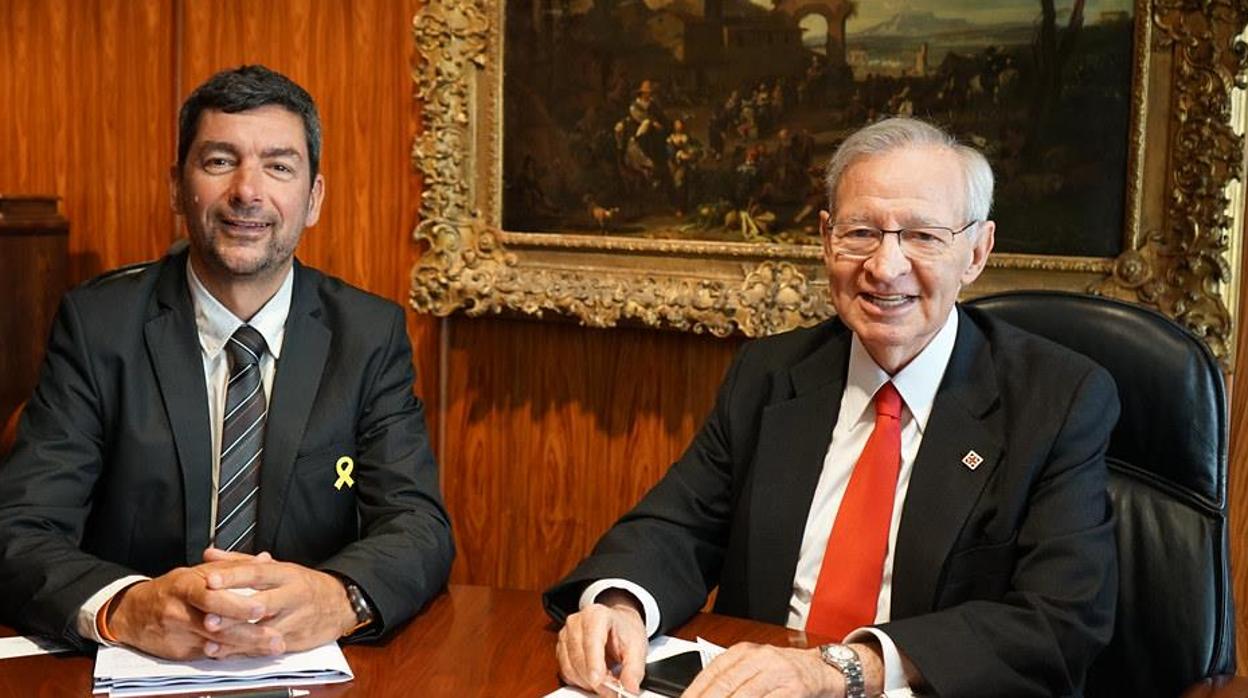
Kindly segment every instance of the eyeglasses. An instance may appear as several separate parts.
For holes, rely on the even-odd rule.
[[[934,260],[943,257],[954,242],[955,236],[966,231],[981,221],[973,220],[958,230],[941,226],[927,226],[889,230],[877,228],[858,223],[834,223],[829,227],[833,250],[840,255],[856,258],[869,257],[879,249],[886,234],[897,234],[902,254],[913,260]]]

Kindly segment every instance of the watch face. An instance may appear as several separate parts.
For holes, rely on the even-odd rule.
[[[856,656],[853,650],[843,645],[837,645],[829,648],[829,654],[834,658],[841,661],[852,661]]]

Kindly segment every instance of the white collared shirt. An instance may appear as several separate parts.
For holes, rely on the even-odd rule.
[[[794,577],[786,626],[804,631],[812,596],[832,528],[853,469],[873,429],[875,418],[873,403],[875,392],[890,379],[903,399],[901,463],[896,489],[881,587],[877,603],[875,624],[890,620],[893,560],[899,523],[913,467],[935,399],[953,351],[959,320],[955,306],[938,332],[923,350],[893,377],[876,364],[856,335],[852,337],[846,384],[841,399],[837,420],[807,518]],[[860,628],[850,633],[844,641],[862,641],[870,634],[880,641],[884,663],[884,692],[889,696],[910,695],[897,647],[885,633],[874,628]],[[641,601],[648,635],[653,635],[660,625],[658,604],[650,593],[630,580],[602,579],[587,586],[580,599],[580,608],[590,605],[602,591],[613,588],[629,591]]]
[[[188,258],[186,268],[206,382],[212,445],[212,488],[208,538],[212,540],[216,517],[219,457],[223,426],[221,418],[224,408],[229,377],[229,360],[223,346],[240,326],[248,323],[264,337],[267,346],[259,364],[267,402],[271,395],[272,384],[284,339],[284,328],[290,309],[293,290],[293,267],[288,272],[278,290],[249,321],[241,320],[213,296],[197,277]],[[108,644],[97,632],[96,617],[105,602],[126,587],[149,578],[141,575],[130,575],[110,583],[91,596],[79,609],[76,625],[80,635],[102,644]]]

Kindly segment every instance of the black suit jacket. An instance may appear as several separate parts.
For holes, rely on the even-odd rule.
[[[1088,359],[970,309],[961,309],[957,339],[914,464],[896,541],[890,622],[880,626],[915,663],[937,694],[952,696],[1079,695],[1088,665],[1111,636],[1116,588],[1116,554],[1103,453],[1120,409],[1111,377]],[[702,606],[710,589],[718,585],[716,612],[784,624],[805,522],[838,413],[847,370],[851,333],[836,319],[818,326],[751,342],[744,347],[727,374],[712,413],[689,449],[639,504],[603,536],[590,557],[545,595],[548,611],[559,620],[575,610],[579,594],[590,580],[625,577],[652,591],[661,609],[663,630],[681,624]],[[961,462],[971,449],[985,460],[973,471]]]
[[[30,632],[78,641],[74,616],[88,596],[128,573],[157,576],[177,567],[198,564],[209,541],[213,462],[204,370],[186,274],[186,253],[98,278],[67,294],[56,317],[38,386],[25,410],[14,449],[0,473],[0,618]],[[296,262],[291,306],[270,397],[261,473],[256,546],[280,559],[331,571],[354,580],[371,600],[379,620],[365,637],[378,635],[406,619],[445,584],[454,550],[420,404],[413,396],[411,351],[401,308]],[[336,464],[342,455],[354,458],[353,486],[335,490]]]

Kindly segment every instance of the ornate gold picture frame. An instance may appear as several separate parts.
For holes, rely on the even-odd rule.
[[[509,231],[503,229],[503,50],[504,0],[430,0],[412,21],[418,56],[413,73],[424,126],[412,149],[413,164],[422,178],[421,218],[414,235],[430,247],[412,272],[411,304],[419,311],[443,316],[459,310],[469,313],[568,314],[587,326],[608,327],[627,322],[724,336],[736,332],[759,336],[817,322],[830,314],[819,246],[810,244],[661,239],[609,235]],[[1063,289],[1109,295],[1155,307],[1200,335],[1224,363],[1232,357],[1244,214],[1243,179],[1248,7],[1236,0],[1136,0],[1134,16],[1134,61],[1121,254],[1116,257],[1076,257],[1041,254],[994,254],[983,277],[967,293],[974,295],[1021,288]]]

